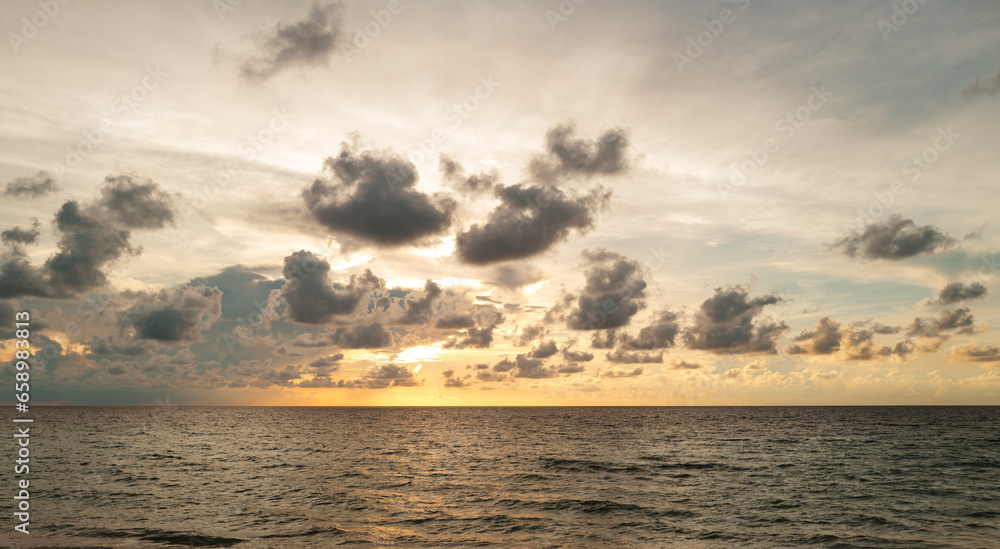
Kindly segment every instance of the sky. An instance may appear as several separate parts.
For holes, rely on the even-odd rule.
[[[1000,404],[1000,338],[993,327],[1000,312],[1000,226],[995,222],[1000,128],[1000,11],[991,0],[895,0],[837,3],[748,0],[629,2],[424,2],[405,0],[354,2],[179,1],[167,4],[17,0],[0,5],[8,44],[0,55],[0,221],[0,353],[3,375],[14,378],[14,313],[29,310],[33,403],[82,405],[723,405]]]

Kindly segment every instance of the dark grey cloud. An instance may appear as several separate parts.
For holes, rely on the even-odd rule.
[[[555,368],[547,368],[543,366],[544,360],[536,358],[531,358],[523,354],[519,354],[515,356],[516,368],[513,373],[514,377],[522,378],[537,379],[549,378],[555,375]]]
[[[637,261],[629,259],[619,254],[602,249],[594,251],[586,250],[582,253],[586,264],[585,277],[586,282],[578,295],[568,294],[550,310],[546,317],[548,321],[564,320],[569,328],[579,330],[598,330],[611,329],[625,326],[638,311],[645,307],[645,290],[647,286],[641,265]]]
[[[441,329],[452,329],[456,330],[461,329],[466,329],[475,327],[475,321],[471,314],[456,314],[443,316],[435,322],[435,327]]]
[[[676,360],[670,363],[669,369],[674,370],[691,370],[703,368],[701,364],[689,362],[682,360]]]
[[[284,369],[280,370],[269,370],[262,373],[255,380],[248,385],[251,387],[263,389],[273,387],[293,387],[297,385],[292,382],[301,379],[302,372],[296,367],[292,365],[286,365]]]
[[[451,349],[480,348],[487,348],[491,346],[493,339],[493,327],[485,328],[469,328],[464,337],[459,338],[447,341],[442,348]]]
[[[160,189],[158,185],[150,179],[134,175],[122,175],[106,176],[99,204],[109,215],[111,219],[130,229],[148,229],[161,228],[174,223],[173,197],[168,193]]]
[[[932,225],[918,226],[912,220],[903,218],[898,215],[892,215],[886,221],[872,223],[836,241],[831,248],[840,251],[850,257],[860,257],[872,259],[898,260],[950,247],[957,241]]]
[[[0,323],[0,341],[15,338],[15,327],[13,322]],[[0,302],[0,318],[9,319],[14,319],[17,311],[13,305],[5,302]]]
[[[935,318],[917,317],[907,329],[908,336],[931,340],[922,342],[922,350],[928,352],[936,350],[945,341],[955,334],[972,334],[976,332],[973,315],[967,306],[953,310],[944,310]]]
[[[299,383],[298,387],[348,388],[375,389],[383,389],[391,387],[409,387],[422,385],[406,367],[393,364],[386,364],[368,371],[361,379],[343,379],[336,381],[331,380],[328,375],[320,375],[311,380]]]
[[[875,341],[875,335],[897,333],[899,328],[886,326],[878,323],[855,323],[848,327],[827,317],[822,317],[813,330],[805,330],[793,339],[794,343],[785,348],[785,352],[790,355],[823,356],[831,356],[843,361],[866,360],[874,360],[882,358],[905,358],[915,350],[914,345],[908,341],[899,341],[893,345],[881,344]]]
[[[638,366],[630,370],[609,370],[602,373],[602,377],[612,378],[633,377],[641,376],[644,372],[644,367]]]
[[[499,265],[494,268],[490,279],[490,283],[511,290],[515,290],[525,286],[539,282],[544,279],[544,272],[540,269],[531,265],[518,263]]]
[[[313,373],[320,375],[327,375],[338,370],[339,370],[340,363],[344,358],[344,353],[334,353],[336,354],[321,357],[316,359],[309,363],[309,367],[311,368]]]
[[[338,328],[330,333],[328,341],[341,348],[350,349],[359,349],[392,347],[395,343],[393,333],[378,322],[373,324]]]
[[[471,309],[471,316],[476,326],[468,328],[463,336],[450,339],[444,343],[443,348],[452,349],[479,348],[487,348],[491,346],[494,336],[494,330],[504,319],[504,314],[491,305],[474,305]]]
[[[536,181],[551,183],[563,178],[578,176],[612,175],[624,173],[629,167],[627,155],[629,147],[629,138],[627,132],[620,128],[608,130],[595,140],[576,136],[576,127],[570,123],[555,126],[546,132],[544,152],[535,156],[529,164],[529,172]]]
[[[568,374],[579,373],[583,372],[585,370],[584,366],[574,363],[567,363],[561,365],[556,368],[556,373]]]
[[[529,257],[539,254],[568,239],[572,232],[583,234],[594,228],[596,212],[607,206],[611,193],[599,187],[583,195],[569,195],[557,188],[538,185],[518,185],[498,186],[494,191],[500,203],[488,216],[485,223],[472,225],[469,229],[456,235],[456,250],[460,259],[467,263],[481,265]]]
[[[324,324],[329,322],[337,315],[348,315],[354,312],[361,300],[370,296],[373,291],[384,288],[384,282],[367,270],[361,275],[352,275],[347,285],[334,284],[329,279],[330,265],[326,260],[311,252],[300,250],[285,258],[283,270],[283,274],[286,284],[282,287],[280,295],[286,306],[285,312],[287,317],[296,322],[307,324]]]
[[[480,370],[475,377],[482,381],[501,381],[507,379],[508,375],[515,378],[538,379],[552,378],[561,373],[566,374],[577,373],[583,371],[582,367],[564,365],[559,367],[544,367],[544,359],[531,357],[524,353],[516,355],[514,359],[505,358],[493,365],[491,371],[485,371],[489,366],[485,364],[476,365],[476,370]]]
[[[129,356],[137,356],[145,354],[148,350],[144,345],[128,340],[123,340],[110,336],[101,337],[99,336],[93,336],[87,343],[91,354],[96,355]]]
[[[504,358],[493,366],[491,370],[498,372],[508,372],[512,370],[517,366],[517,362]]]
[[[805,330],[792,340],[796,343],[785,348],[785,352],[792,355],[810,354],[815,355],[825,355],[832,354],[840,350],[843,337],[841,324],[825,316],[818,321],[815,329],[811,331]]]
[[[34,198],[43,196],[58,191],[59,189],[53,176],[49,173],[45,171],[40,171],[34,175],[29,177],[19,177],[6,184],[3,195],[17,198]]]
[[[200,339],[201,331],[206,330],[221,316],[221,300],[222,292],[216,288],[184,286],[154,294],[142,292],[125,292],[124,296],[135,300],[134,304],[120,315],[119,321],[135,338],[166,342],[196,341]]]
[[[446,378],[444,386],[448,388],[463,388],[468,387],[471,383],[471,375],[468,374],[462,377],[455,376],[454,370],[450,369],[443,372],[443,376]]]
[[[853,322],[850,325],[855,328],[860,328],[868,330],[876,334],[882,334],[882,335],[899,333],[902,327],[886,325],[878,322],[874,322],[870,320]]]
[[[32,244],[36,242],[40,234],[40,224],[37,219],[33,219],[32,227],[29,229],[23,229],[18,226],[11,228],[0,233],[0,240],[6,245],[10,246]]]
[[[989,77],[983,81],[978,75],[974,82],[962,90],[962,97],[967,98],[983,95],[995,96],[1000,90],[1000,70],[996,75]]]
[[[545,336],[548,332],[547,328],[541,324],[535,324],[524,327],[521,331],[516,342],[520,346],[525,346],[529,345]]]
[[[509,377],[505,374],[488,371],[479,371],[476,375],[476,379],[486,382],[493,382],[504,381]]]
[[[630,352],[619,349],[612,352],[606,353],[605,357],[609,362],[616,363],[634,364],[663,363],[663,352],[653,353]]]
[[[342,33],[343,3],[314,3],[304,19],[291,23],[280,22],[269,29],[251,36],[254,50],[239,57],[238,73],[244,78],[251,81],[263,81],[292,66],[317,66],[326,64],[330,56],[338,47],[338,42]]]
[[[400,322],[402,324],[424,324],[428,323],[432,315],[434,302],[442,295],[442,287],[429,279],[425,282],[424,295],[417,299],[407,299],[403,300],[405,307],[405,312]],[[455,318],[449,319],[454,322]]]
[[[987,290],[985,286],[978,282],[973,282],[967,285],[960,282],[955,282],[947,284],[939,293],[937,300],[933,303],[942,304],[953,304],[968,300],[972,300],[982,298],[987,294]]]
[[[615,347],[617,340],[617,334],[615,330],[611,329],[601,332],[594,332],[591,339],[591,347],[594,349],[611,349]]]
[[[332,388],[343,387],[343,385],[339,385],[338,382],[332,379],[327,375],[317,375],[311,379],[302,381],[295,386],[302,388]]]
[[[378,389],[403,386],[417,386],[421,384],[406,367],[393,364],[386,364],[371,370],[361,379],[351,380],[340,380],[336,386],[340,387],[367,388]]]
[[[529,355],[531,358],[544,359],[548,358],[559,352],[556,342],[553,340],[541,344],[530,351]]]
[[[643,327],[635,337],[623,334],[620,344],[623,349],[640,350],[666,349],[674,346],[676,337],[680,330],[678,322],[679,314],[667,310],[662,310],[649,326]]]
[[[497,183],[499,176],[495,170],[487,173],[468,175],[460,164],[448,155],[442,154],[439,158],[439,169],[445,182],[450,185],[463,195],[476,195],[491,191]]]
[[[318,179],[304,189],[302,195],[306,206],[316,220],[335,234],[355,238],[370,244],[385,246],[396,246],[418,242],[440,234],[450,227],[456,203],[451,198],[440,196],[433,197],[415,190],[418,175],[413,164],[390,151],[362,151],[356,142],[351,144],[344,142],[338,156],[327,158],[323,165],[332,174],[329,181]]]
[[[781,302],[782,298],[774,294],[750,298],[747,289],[738,285],[725,288],[716,288],[714,295],[703,302],[700,308],[694,316],[694,323],[685,332],[683,338],[687,348],[709,351],[717,354],[730,352],[743,354],[776,353],[776,341],[789,327],[782,321],[777,322],[765,319],[757,319],[765,307]]]
[[[0,298],[27,296],[67,298],[88,290],[103,286],[108,282],[104,269],[106,265],[128,255],[138,255],[141,251],[131,245],[132,228],[159,228],[159,225],[130,226],[120,221],[117,210],[109,209],[104,200],[85,206],[75,201],[66,201],[55,215],[55,225],[59,234],[58,251],[47,259],[41,268],[32,267],[23,251],[16,249],[20,244],[8,238],[4,242],[10,247],[0,260]],[[162,193],[154,182],[146,181],[145,185],[150,195],[156,197],[159,212],[167,212],[172,216],[172,198]],[[117,184],[110,180],[101,193]],[[31,235],[12,235],[14,239]]]
[[[140,252],[131,246],[129,230],[111,223],[104,217],[92,211],[85,211],[76,201],[67,201],[61,208],[55,218],[57,228],[61,235],[58,252],[47,260],[44,266],[47,281],[52,288],[52,295],[68,295],[103,286],[107,283],[107,278],[102,269],[105,265],[126,255],[136,255]]]
[[[44,279],[44,273],[39,269],[31,265],[28,256],[21,247],[11,247],[3,252],[0,256],[0,299],[4,299],[31,296],[47,297],[51,295],[51,291]]]
[[[570,348],[564,348],[561,352],[563,358],[572,363],[583,362],[588,362],[594,359],[594,354],[584,351],[575,351]]]

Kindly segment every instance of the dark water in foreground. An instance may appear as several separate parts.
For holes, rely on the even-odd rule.
[[[1000,547],[1000,407],[719,408],[152,408],[33,408],[31,535],[12,534],[10,495],[6,495],[1,547],[368,547],[768,547],[891,548]],[[3,459],[13,461],[12,437],[4,435]],[[9,472],[3,490],[14,493]]]

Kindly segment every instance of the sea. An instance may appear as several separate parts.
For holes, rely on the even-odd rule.
[[[439,548],[456,547],[549,548],[1000,548],[1000,407],[183,407],[166,405],[143,407],[32,407],[29,535],[13,531],[15,431],[4,436],[3,517],[0,547],[166,548],[171,547],[296,548],[361,547]]]

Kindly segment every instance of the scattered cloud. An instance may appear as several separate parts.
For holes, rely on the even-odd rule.
[[[547,132],[545,138],[544,152],[535,156],[529,164],[529,171],[534,180],[550,184],[565,178],[575,176],[615,175],[625,173],[629,167],[627,155],[630,143],[627,131],[621,128],[608,130],[595,140],[575,136],[577,131],[572,123],[558,124]]]
[[[295,66],[319,66],[327,63],[331,54],[337,49],[342,31],[342,23],[344,7],[343,3],[314,3],[304,19],[291,23],[280,22],[268,29],[249,36],[253,46],[251,51],[238,55],[238,70],[241,77],[249,81],[260,82],[268,79],[286,69]]]
[[[20,229],[3,240],[9,249],[0,258],[0,299],[27,296],[65,298],[106,285],[107,277],[104,270],[107,265],[125,256],[139,254],[140,250],[131,245],[131,229],[161,228],[163,224],[158,222],[133,224],[133,218],[124,213],[145,209],[158,215],[160,220],[173,219],[173,197],[163,192],[152,181],[143,180],[140,193],[126,193],[109,202],[103,198],[96,203],[84,205],[72,200],[65,202],[55,216],[55,226],[59,234],[58,249],[40,268],[31,265],[27,256],[18,246],[32,236]],[[135,190],[129,186],[123,187],[120,178],[134,176],[108,176],[101,191],[103,197],[112,196],[116,189]]]
[[[409,387],[422,385],[406,367],[393,364],[386,364],[371,370],[361,379],[349,380],[341,380],[337,382],[337,387],[365,388],[376,389],[382,389],[390,387]]]
[[[367,270],[361,275],[352,275],[347,285],[335,285],[329,280],[330,266],[328,261],[311,252],[300,250],[285,258],[283,272],[286,283],[281,290],[281,297],[286,305],[286,316],[293,321],[306,324],[327,324],[337,315],[347,315],[353,313],[362,299],[375,290],[384,288],[384,282]]]
[[[952,310],[944,310],[935,318],[917,317],[907,329],[907,336],[918,338],[921,342],[920,349],[925,352],[934,352],[954,334],[972,334],[976,333],[973,316],[968,306]]]
[[[913,344],[907,340],[897,342],[893,345],[883,344],[875,342],[875,335],[896,333],[900,329],[877,324],[866,327],[865,323],[847,326],[824,316],[818,321],[813,331],[804,331],[793,339],[794,343],[784,349],[787,354],[795,356],[829,356],[837,360],[847,361],[864,360],[873,360],[885,358],[905,358],[915,350]]]
[[[644,372],[644,367],[639,366],[629,370],[609,370],[602,373],[602,377],[612,378],[633,377],[641,376]]]
[[[725,288],[716,288],[715,293],[712,297],[704,301],[694,317],[694,324],[685,331],[683,338],[688,348],[709,351],[714,353],[765,354],[776,354],[776,340],[789,328],[783,320],[777,321],[765,319],[758,319],[765,307],[782,302],[782,298],[775,294],[771,294],[750,298],[747,289],[738,285]]]
[[[471,196],[482,194],[492,191],[500,176],[495,170],[487,173],[467,175],[463,167],[455,160],[448,155],[442,154],[439,158],[439,169],[445,182],[449,184],[462,195]]]
[[[48,172],[44,171],[40,171],[34,175],[29,177],[19,177],[6,184],[2,195],[17,198],[38,198],[58,191],[59,187],[57,186],[55,178]]]
[[[14,227],[8,230],[3,231],[0,235],[0,240],[3,244],[11,246],[16,245],[21,245],[34,244],[40,235],[40,225],[37,219],[33,219],[32,227],[29,229],[23,229],[19,227]]]
[[[548,312],[547,321],[564,320],[569,328],[577,330],[603,330],[617,328],[627,325],[633,316],[645,307],[646,283],[641,265],[636,261],[606,249],[584,250],[582,254],[586,266],[585,284],[578,294],[567,294]]]
[[[170,290],[164,290],[156,294],[141,292],[127,292],[123,295],[136,301],[133,305],[122,313],[120,320],[134,338],[165,342],[199,341],[202,330],[207,330],[221,315],[221,300],[222,292],[216,288],[194,287],[184,285]]]
[[[911,220],[893,214],[886,221],[873,223],[835,242],[831,249],[839,250],[849,257],[862,257],[868,259],[898,260],[926,253],[932,253],[951,246],[957,241],[932,225],[918,226]]]
[[[581,235],[594,228],[596,212],[606,207],[610,198],[610,192],[598,187],[583,195],[568,194],[557,188],[534,185],[517,184],[509,186],[498,186],[494,192],[500,203],[488,216],[485,223],[472,225],[468,230],[458,233],[456,237],[456,249],[459,259],[470,264],[483,265],[529,257],[539,254],[568,239],[573,230]]]
[[[355,239],[378,246],[397,246],[419,242],[440,234],[450,227],[456,203],[450,198],[443,196],[433,197],[415,190],[418,174],[413,164],[390,151],[362,150],[356,139],[353,143],[343,142],[338,156],[326,158],[324,165],[331,175],[329,180],[317,179],[302,191],[302,198],[309,211],[318,222],[335,234]]]
[[[609,362],[616,363],[634,364],[659,363],[663,362],[663,352],[655,353],[627,352],[620,349],[613,352],[606,353],[606,358]]]
[[[174,223],[173,197],[162,189],[150,179],[134,175],[118,175],[106,177],[99,204],[109,215],[111,219],[130,229],[152,229],[161,228]]]
[[[681,329],[678,323],[678,314],[665,309],[659,313],[650,325],[643,327],[635,338],[624,333],[619,344],[623,349],[640,350],[666,349],[674,346],[675,339]]]
[[[978,282],[973,282],[969,284],[965,284],[960,282],[953,282],[948,284],[939,292],[937,300],[932,302],[938,304],[953,304],[968,300],[978,299],[983,297],[987,294],[987,290],[985,286]]]

